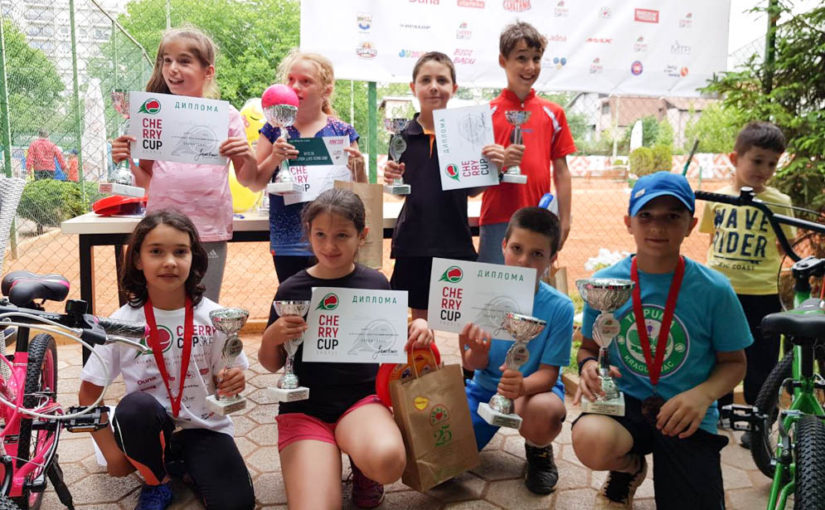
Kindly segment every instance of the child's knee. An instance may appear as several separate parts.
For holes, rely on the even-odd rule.
[[[573,427],[571,435],[573,448],[580,461],[592,470],[604,470],[608,464],[614,460],[614,451],[618,447],[615,435],[602,417],[598,416],[585,416],[578,420]]]
[[[402,442],[398,445],[386,443],[382,445],[377,445],[370,449],[370,460],[366,463],[370,466],[365,466],[360,469],[371,479],[382,484],[389,484],[399,480],[406,466],[406,453]]]

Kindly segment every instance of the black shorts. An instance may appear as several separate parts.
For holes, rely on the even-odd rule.
[[[390,282],[392,290],[408,290],[408,304],[410,308],[427,310],[428,306],[432,263],[433,257],[396,257],[394,268]],[[443,257],[459,260],[476,261],[476,256],[470,257]]]
[[[724,509],[724,492],[720,460],[720,451],[728,442],[728,438],[699,429],[690,437],[683,439],[663,435],[641,416],[641,401],[625,394],[625,417],[610,416],[624,427],[633,438],[633,446],[629,453],[644,455],[653,453],[653,474],[656,508],[660,510],[665,509]],[[581,417],[573,421],[573,427]]]

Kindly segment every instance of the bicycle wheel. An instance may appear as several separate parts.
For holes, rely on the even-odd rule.
[[[19,506],[15,504],[12,500],[4,496],[0,496],[0,510],[20,510]]]
[[[819,417],[811,415],[804,415],[799,420],[796,430],[796,489],[794,497],[794,510],[825,510],[825,423]]]
[[[751,454],[754,462],[761,472],[769,478],[773,477],[775,468],[771,463],[775,457],[777,444],[778,428],[777,419],[780,406],[786,410],[790,405],[792,396],[788,392],[783,390],[780,400],[780,393],[782,382],[791,376],[793,360],[793,351],[789,351],[785,356],[773,369],[761,387],[755,403],[757,409],[768,416],[768,422],[764,425],[754,423],[751,438]]]
[[[28,358],[23,406],[28,409],[34,409],[55,400],[57,392],[57,352],[54,338],[47,334],[39,334],[29,343]],[[19,464],[42,453],[46,453],[57,439],[57,423],[51,423],[48,427],[38,429],[32,434],[32,418],[21,419],[18,448]],[[15,503],[23,510],[37,510],[40,506],[44,492],[36,492],[23,488],[23,495],[19,498],[15,498]],[[33,479],[43,474],[48,466],[44,465],[34,469],[29,479]]]

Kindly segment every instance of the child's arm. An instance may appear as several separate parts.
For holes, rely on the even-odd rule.
[[[152,173],[153,160],[140,160],[139,165],[134,165],[130,150],[131,142],[136,142],[136,137],[129,135],[122,135],[112,141],[112,159],[117,164],[126,159],[135,178],[135,185],[139,187],[148,188]]]
[[[357,141],[353,141],[350,147],[344,149],[349,155],[347,166],[351,172],[353,181],[365,183],[367,180],[365,160],[359,149]]]
[[[232,162],[238,182],[247,187],[255,184],[257,178],[258,170],[257,161],[249,143],[246,138],[238,137],[229,137],[219,146],[219,152],[222,156],[230,158]]]
[[[572,177],[565,156],[553,160],[553,173],[554,187],[557,193],[559,209],[559,217],[561,228],[561,239],[559,245],[559,251],[562,248],[569,234],[571,226]]]
[[[497,390],[502,395],[507,398],[514,399],[527,395],[531,395],[550,391],[556,383],[559,373],[559,367],[545,364],[540,364],[539,369],[528,377],[524,377],[520,370],[506,369],[505,365],[501,365],[502,376],[499,382]]]
[[[405,169],[405,163],[399,163],[391,160],[387,160],[384,169],[384,184],[391,185],[395,179],[400,178],[403,176]]]
[[[100,430],[91,433],[92,437],[105,457],[107,464],[107,471],[109,475],[118,477],[125,476],[134,471],[135,467],[131,463],[123,452],[117,445],[111,428],[108,426]],[[78,396],[78,401],[79,405],[86,406],[94,403],[103,391],[103,387],[84,380],[81,385]]]
[[[254,191],[264,189],[284,159],[295,159],[298,155],[298,151],[282,137],[277,138],[273,144],[267,137],[261,134],[256,145],[256,155],[257,171],[255,177],[245,186]]]
[[[423,317],[412,321],[408,327],[408,339],[404,349],[407,351],[418,348],[426,348],[433,342],[434,338],[433,331],[429,329],[427,321]]]
[[[259,362],[269,371],[275,372],[283,366],[286,360],[285,352],[280,346],[289,340],[298,338],[307,330],[308,326],[302,317],[296,316],[281,316],[267,328],[264,333],[258,355]]]
[[[462,358],[462,366],[469,370],[479,370],[485,368],[489,361],[489,352],[491,345],[491,335],[486,331],[472,323],[467,323],[459,335],[459,347]]]
[[[745,377],[746,367],[746,359],[744,351],[740,349],[736,351],[716,353],[717,363],[707,380],[693,388],[677,395],[668,400],[662,407],[657,418],[657,427],[665,436],[677,436],[682,439],[691,436],[699,427],[704,418],[708,408],[714,401],[731,391]]]
[[[577,361],[580,367],[580,383],[573,401],[574,406],[579,404],[582,396],[592,401],[596,400],[597,396],[605,394],[601,387],[601,380],[599,376],[599,365],[598,361],[599,347],[593,339],[584,337],[577,353]],[[622,376],[617,368],[611,365],[610,370],[610,376],[614,378],[618,378]]]

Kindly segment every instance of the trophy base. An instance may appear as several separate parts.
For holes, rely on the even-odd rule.
[[[522,422],[522,417],[516,414],[505,414],[491,408],[488,403],[480,403],[477,411],[479,416],[491,425],[496,426],[516,429],[520,429]]]
[[[511,183],[518,184],[526,184],[528,180],[527,175],[519,173],[509,173],[505,172],[502,176],[501,182]]]
[[[268,388],[268,393],[279,402],[292,402],[309,399],[310,390],[306,387],[300,387],[292,389],[286,389],[275,387]]]
[[[583,412],[616,416],[625,416],[625,402],[623,393],[619,393],[619,397],[609,400],[590,401],[586,397],[582,396],[581,401],[581,407]]]
[[[384,185],[384,189],[385,193],[397,195],[409,195],[411,192],[411,186],[408,184],[394,184],[392,185]]]
[[[215,395],[209,395],[206,399],[206,407],[211,411],[219,415],[224,416],[243,409],[246,407],[246,398],[237,396],[233,397],[225,397],[218,400]]]
[[[280,195],[300,192],[304,191],[304,186],[301,185],[295,182],[289,181],[291,182],[274,182],[267,184],[266,191],[270,194]]]
[[[98,191],[101,193],[134,197],[142,197],[146,195],[145,188],[117,183],[105,182],[104,183],[99,183]]]

